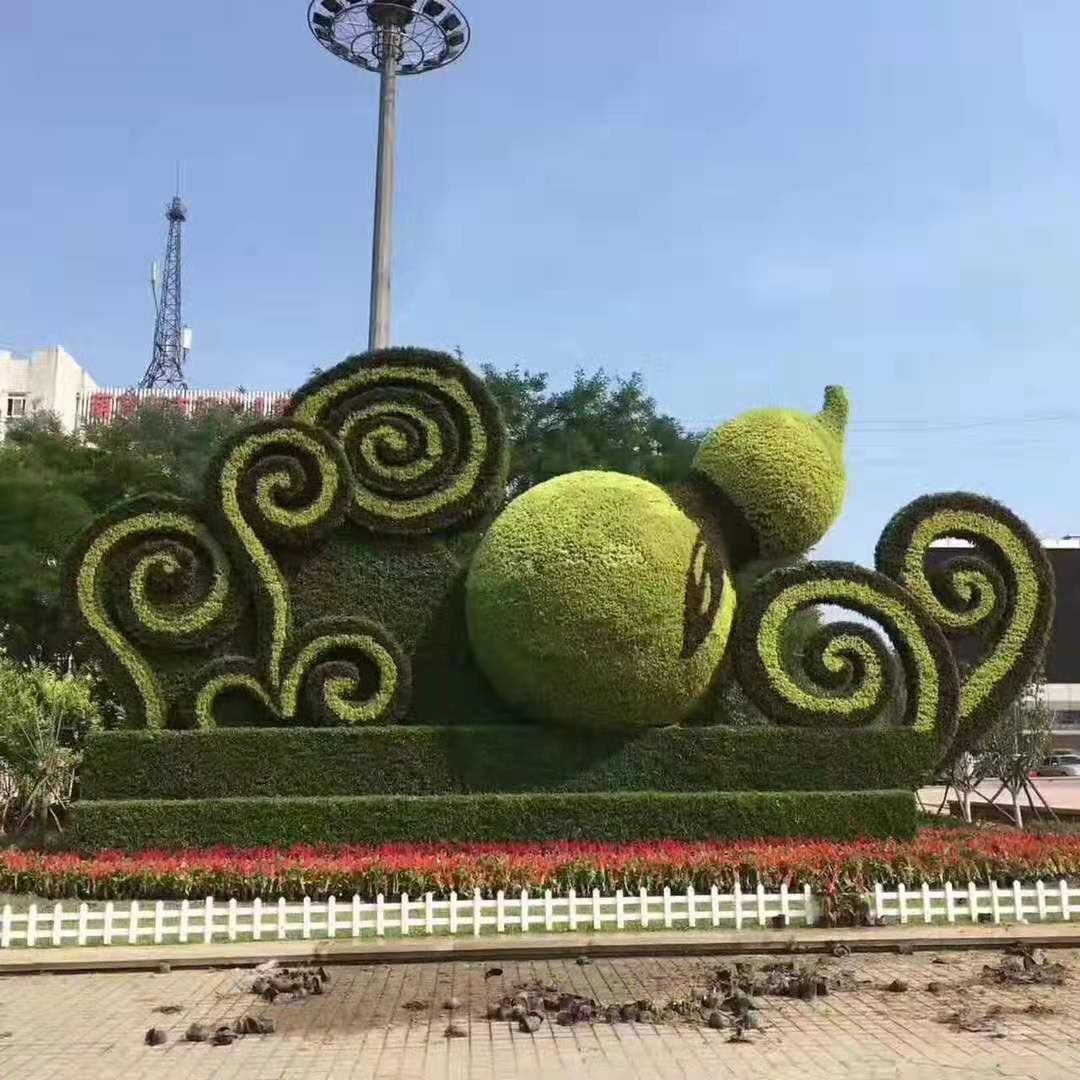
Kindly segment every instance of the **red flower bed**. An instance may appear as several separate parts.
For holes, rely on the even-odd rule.
[[[30,893],[49,898],[114,899],[246,898],[363,897],[434,894],[507,891],[626,890],[709,890],[714,884],[728,892],[737,879],[744,888],[812,885],[837,918],[856,913],[861,895],[875,884],[1012,881],[1080,876],[1080,836],[1042,836],[991,829],[963,832],[928,829],[911,842],[869,840],[839,843],[819,841],[685,843],[681,842],[424,845],[236,850],[227,848],[170,852],[149,851],[133,855],[105,851],[89,859],[70,854],[43,854],[12,849],[0,854],[0,892]]]

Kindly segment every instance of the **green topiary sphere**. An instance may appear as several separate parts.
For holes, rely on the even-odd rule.
[[[734,613],[736,597],[720,552],[707,549],[699,530],[663,490],[643,480],[617,473],[584,471],[563,475],[533,488],[511,503],[494,522],[474,555],[467,583],[468,631],[478,663],[506,702],[537,719],[597,728],[631,728],[675,723],[685,718],[702,699],[723,656]]]
[[[785,409],[760,409],[748,411],[714,429],[701,443],[692,466],[731,501],[756,534],[756,557],[775,559],[803,554],[819,542],[839,515],[845,492],[843,442],[848,410],[846,395],[841,387],[826,387],[824,408],[816,416]]]

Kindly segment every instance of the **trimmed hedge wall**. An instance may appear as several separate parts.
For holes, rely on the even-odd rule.
[[[864,792],[758,792],[534,794],[464,795],[409,797],[268,798],[185,800],[82,801],[73,808],[65,835],[69,845],[76,850],[168,848],[190,847],[195,836],[200,846],[222,844],[243,847],[274,845],[408,841],[523,841],[581,839],[624,841],[667,838],[688,840],[800,836],[839,839],[914,836],[916,823],[916,803],[911,791],[868,791]]]
[[[834,731],[791,728],[670,728],[649,730],[637,735],[597,734],[586,740],[574,733],[521,726],[480,727],[400,727],[293,729],[228,729],[176,732],[116,731],[90,737],[80,774],[82,799],[159,798],[219,798],[266,795],[429,795],[491,791],[642,791],[842,790],[917,787],[930,771],[940,749],[933,737],[905,729],[856,730],[844,732],[842,754]]]

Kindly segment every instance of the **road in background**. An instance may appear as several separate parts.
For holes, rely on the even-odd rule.
[[[1043,778],[1032,778],[1031,783],[1055,811],[1074,812],[1080,816],[1080,778]],[[924,806],[930,811],[935,811],[942,801],[945,791],[940,785],[921,789],[919,794]],[[993,797],[1001,784],[996,780],[988,780],[979,785],[979,792],[988,799]],[[1011,796],[1003,790],[995,801],[1005,809],[1011,809]],[[1021,794],[1021,804],[1024,810],[1028,810],[1027,799]],[[950,801],[957,799],[953,791],[950,795]],[[975,796],[975,803],[986,801]],[[1036,798],[1036,804],[1041,806]]]

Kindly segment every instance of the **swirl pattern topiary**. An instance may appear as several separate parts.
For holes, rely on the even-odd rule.
[[[842,562],[815,562],[773,571],[758,581],[748,596],[742,598],[733,638],[734,659],[741,684],[760,710],[778,723],[833,726],[865,726],[880,718],[896,687],[895,663],[902,669],[907,698],[902,724],[933,735],[945,749],[955,733],[959,686],[955,662],[944,633],[909,593],[885,575]],[[882,627],[892,650],[868,624],[842,621],[827,623],[809,639],[801,656],[794,658],[801,666],[793,671],[782,647],[784,627],[797,612],[818,605],[833,605],[856,613]]]
[[[875,550],[878,569],[902,585],[951,638],[973,637],[979,642],[979,657],[963,674],[958,705],[959,728],[957,751],[975,742],[1033,678],[1044,655],[1054,615],[1054,575],[1044,548],[1026,524],[1008,509],[990,499],[968,493],[956,492],[922,496],[897,512],[886,527]],[[935,569],[928,568],[930,546],[949,537],[970,543]]]
[[[101,655],[132,721],[153,728],[165,727],[169,708],[159,677],[144,655],[146,647],[193,650],[211,647],[234,631],[246,605],[246,594],[234,575],[228,556],[193,503],[166,496],[142,496],[119,504],[94,522],[77,541],[69,557],[65,590],[86,630],[99,642]]]
[[[483,515],[502,497],[508,466],[505,430],[495,402],[482,382],[460,363],[444,354],[418,349],[393,348],[351,359],[317,377],[295,396],[289,412],[296,420],[326,429],[344,446],[356,482],[349,512],[355,522],[377,533],[423,533],[446,529]]]

